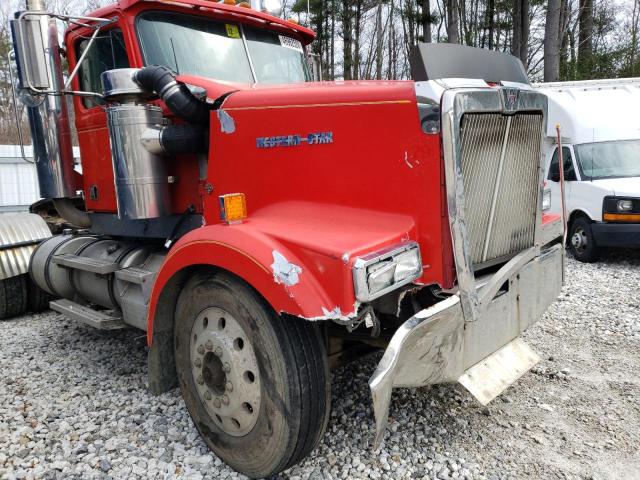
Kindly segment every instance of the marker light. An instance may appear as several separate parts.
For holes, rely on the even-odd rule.
[[[407,242],[402,244],[393,246],[356,259],[353,269],[354,286],[356,299],[362,302],[370,301],[411,282],[422,275],[422,266],[419,245],[415,242]]]
[[[245,195],[242,193],[234,193],[219,196],[220,213],[220,217],[222,221],[228,224],[234,224],[242,222],[247,217],[247,213]]]

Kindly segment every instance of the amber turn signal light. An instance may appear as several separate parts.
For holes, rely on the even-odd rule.
[[[233,224],[242,222],[247,217],[247,213],[245,195],[242,193],[233,193],[219,196],[220,216],[222,221],[228,224]]]
[[[617,222],[636,223],[640,223],[640,214],[628,214],[630,213],[624,214],[604,213],[603,218],[605,222]]]

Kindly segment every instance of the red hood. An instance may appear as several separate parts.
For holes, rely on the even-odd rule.
[[[227,99],[224,104],[225,110],[258,107],[269,107],[302,105],[347,104],[355,102],[360,104],[368,102],[416,102],[415,86],[413,81],[350,81],[316,82],[285,84],[247,84],[217,81],[190,75],[181,75],[177,78],[184,83],[198,86],[205,89],[209,98],[214,100],[227,93],[236,92]]]

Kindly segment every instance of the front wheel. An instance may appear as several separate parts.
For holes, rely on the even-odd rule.
[[[600,255],[600,250],[595,243],[591,227],[591,223],[585,217],[579,217],[572,222],[569,233],[569,248],[573,256],[579,261],[587,263],[591,263],[597,261]]]
[[[195,424],[206,443],[220,458],[237,471],[254,478],[269,477],[297,463],[315,448],[323,435],[329,414],[330,390],[327,357],[323,341],[317,326],[304,320],[277,316],[256,292],[241,280],[224,273],[196,274],[185,286],[177,302],[174,340],[177,373],[184,401]]]

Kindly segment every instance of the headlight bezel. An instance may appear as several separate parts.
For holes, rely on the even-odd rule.
[[[360,302],[369,302],[414,281],[422,276],[423,268],[419,244],[413,241],[407,241],[400,244],[396,244],[370,253],[355,260],[352,270],[355,297]],[[386,276],[393,275],[392,283],[378,290],[371,291],[370,284],[371,275],[377,275],[373,280]],[[399,266],[408,265],[400,261],[404,259],[411,261],[415,264],[416,268],[406,273],[405,277],[396,280],[396,274]]]

